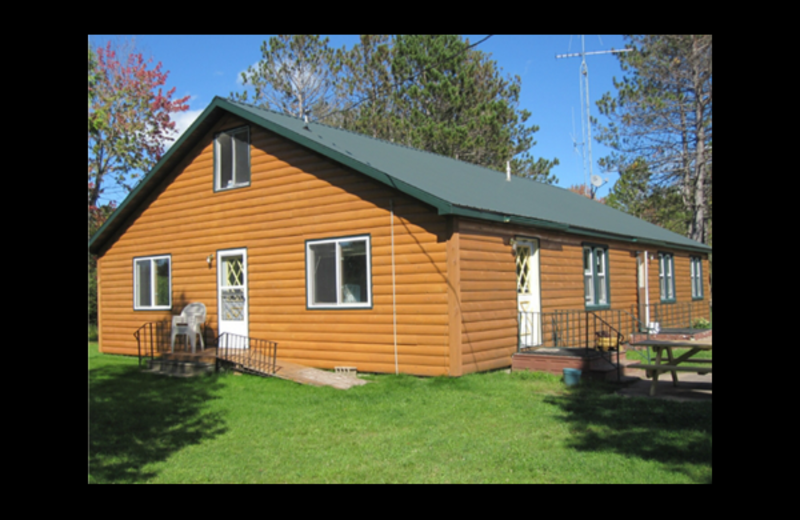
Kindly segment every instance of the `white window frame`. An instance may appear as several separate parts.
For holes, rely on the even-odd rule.
[[[692,256],[690,257],[691,271],[691,278],[692,298],[696,300],[702,300],[704,296],[703,289],[702,262],[701,257]]]
[[[172,292],[171,255],[157,255],[146,257],[135,257],[133,260],[133,298],[134,310],[168,310],[172,308]],[[167,259],[169,278],[168,301],[168,305],[155,305],[157,287],[156,266],[156,261]],[[150,279],[145,282],[149,284],[150,290],[150,302],[141,302],[138,289],[143,281],[139,279],[139,271],[136,265],[143,262],[150,262]]]
[[[214,141],[214,187],[215,191],[224,191],[249,186],[251,181],[250,146],[249,126],[244,126],[223,131],[216,134]],[[224,187],[222,184],[222,154],[220,150],[220,143],[222,139],[230,140],[231,146],[231,180]],[[237,178],[244,175],[237,171],[237,164],[241,163],[237,159],[237,153],[242,153],[246,154],[247,169],[247,177],[246,181]],[[236,144],[241,142],[233,138],[233,136],[241,133],[246,133],[246,142],[243,149]]]
[[[610,306],[610,288],[608,268],[608,247],[603,245],[593,244],[583,244],[582,260],[584,264],[584,289],[585,305],[586,309],[607,308]],[[587,252],[589,255],[589,268],[585,265]],[[598,256],[600,257],[602,269],[598,271]],[[604,290],[600,289],[604,286]]]
[[[659,252],[659,285],[661,302],[666,303],[672,303],[676,301],[675,288],[674,263],[674,258],[673,253]]]
[[[306,241],[306,275],[307,309],[365,309],[372,308],[373,303],[372,290],[371,259],[371,235],[366,235],[353,236],[332,238]],[[366,258],[366,290],[367,302],[342,302],[341,267],[342,254],[340,244],[344,242],[354,242],[361,241],[365,242]],[[314,266],[312,261],[313,255],[311,246],[335,243],[335,272],[336,302],[313,303],[314,283]]]

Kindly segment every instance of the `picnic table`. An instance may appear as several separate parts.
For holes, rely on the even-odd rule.
[[[633,347],[643,346],[653,348],[656,354],[655,363],[636,363],[627,366],[631,368],[638,368],[646,370],[648,374],[652,374],[652,380],[650,395],[655,396],[659,374],[666,371],[671,373],[674,387],[678,384],[677,371],[696,372],[701,375],[712,372],[712,359],[691,358],[702,351],[709,351],[713,348],[711,344],[698,343],[691,341],[671,341],[651,339],[646,339],[629,344]],[[690,350],[678,357],[674,357],[673,348],[689,348]],[[684,363],[690,360],[701,365],[685,365]],[[665,351],[669,362],[664,362],[663,355]]]

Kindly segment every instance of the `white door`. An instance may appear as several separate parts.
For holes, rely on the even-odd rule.
[[[537,239],[517,239],[516,244],[517,292],[519,320],[519,340],[520,348],[542,345],[541,314],[541,308],[539,278],[539,245]]]
[[[218,320],[219,334],[228,333],[246,338],[248,334],[247,269],[247,249],[242,249],[219,251],[217,264],[218,276]],[[225,346],[247,348],[247,341],[241,338],[230,338]]]

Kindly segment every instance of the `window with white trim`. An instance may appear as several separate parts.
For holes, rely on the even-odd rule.
[[[171,309],[171,257],[167,255],[133,258],[133,268],[134,310],[152,310]]]
[[[585,304],[587,308],[596,307],[604,307],[609,305],[609,292],[607,258],[607,247],[596,245],[584,245],[583,251],[584,265]]]
[[[702,259],[699,257],[690,257],[691,267],[691,277],[692,299],[703,299],[703,287],[702,264]]]
[[[307,305],[308,309],[323,308],[372,308],[371,281],[371,254],[370,235],[306,241],[307,297]]]
[[[661,301],[666,303],[675,302],[674,258],[672,253],[659,253],[659,281]]]
[[[241,127],[218,133],[215,137],[214,152],[214,187],[217,191],[249,186],[250,182],[250,158],[249,127]]]

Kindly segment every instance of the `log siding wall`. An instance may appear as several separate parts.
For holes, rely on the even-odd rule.
[[[516,265],[509,240],[515,237],[538,238],[539,244],[541,307],[543,313],[566,310],[585,311],[583,260],[583,244],[603,245],[608,247],[608,277],[611,309],[634,313],[639,301],[637,286],[637,251],[643,247],[627,243],[517,226],[462,219],[459,223],[461,278],[462,343],[463,373],[511,366],[511,357],[517,347]],[[692,316],[709,318],[708,264],[707,255],[660,249],[674,254],[675,265],[676,307],[692,302]],[[702,256],[704,299],[693,302],[691,297],[690,256]],[[648,253],[656,255],[654,260],[649,260],[649,282],[650,304],[659,303],[657,248],[649,248]],[[544,345],[553,345],[553,330],[550,322],[544,322],[542,328]]]
[[[447,220],[423,204],[264,129],[251,125],[251,186],[214,193],[213,186],[213,133],[247,124],[231,115],[222,119],[176,169],[166,177],[98,261],[101,352],[136,355],[135,330],[145,322],[166,319],[194,300],[207,304],[207,325],[217,330],[217,254],[220,249],[246,248],[248,256],[249,336],[278,342],[280,359],[322,368],[346,365],[368,372],[395,372],[392,290],[390,201],[395,209],[394,226],[398,365],[401,372],[423,375],[439,375],[449,373],[449,344],[447,274]],[[310,310],[306,308],[305,240],[367,234],[371,236],[373,309]],[[171,311],[133,311],[132,257],[169,253],[172,258],[173,305]],[[209,254],[216,256],[210,268],[205,260]]]
[[[684,326],[682,321],[691,306],[691,320],[702,317],[710,321],[710,295],[708,263],[708,256],[704,254],[699,254],[680,251],[673,251],[662,248],[653,247],[648,250],[648,269],[649,301],[651,309],[651,320],[655,321],[654,306],[659,306],[660,315],[658,319],[662,328],[667,327]],[[673,253],[675,296],[675,303],[661,303],[659,268],[659,252]],[[692,300],[691,283],[691,257],[700,257],[702,265],[703,287],[703,298],[696,300]]]
[[[249,336],[278,342],[280,359],[327,369],[340,365],[354,366],[361,372],[395,372],[392,288],[391,227],[394,223],[398,368],[401,372],[420,375],[454,375],[507,367],[517,347],[516,265],[509,240],[516,236],[539,239],[541,311],[584,310],[583,243],[608,245],[608,278],[611,308],[629,311],[638,304],[636,251],[644,246],[529,228],[455,217],[441,217],[429,206],[266,130],[250,125],[251,185],[218,193],[213,190],[213,137],[216,132],[248,124],[229,114],[217,123],[117,232],[98,260],[98,329],[101,352],[136,355],[134,331],[146,322],[167,319],[193,300],[207,305],[207,325],[217,331],[217,254],[222,249],[247,248]],[[371,236],[373,308],[369,309],[309,310],[306,306],[305,241],[356,235]],[[172,309],[167,311],[133,311],[133,257],[171,254]],[[649,260],[650,304],[660,303],[657,252],[665,251],[674,253],[676,303],[691,302],[690,255],[703,257],[704,299],[695,302],[697,315],[708,318],[708,256],[648,247],[657,260]],[[546,322],[543,327],[544,342],[552,341],[552,329]],[[210,268],[205,259],[210,253],[215,257]],[[394,220],[390,222],[390,204],[394,209]]]

